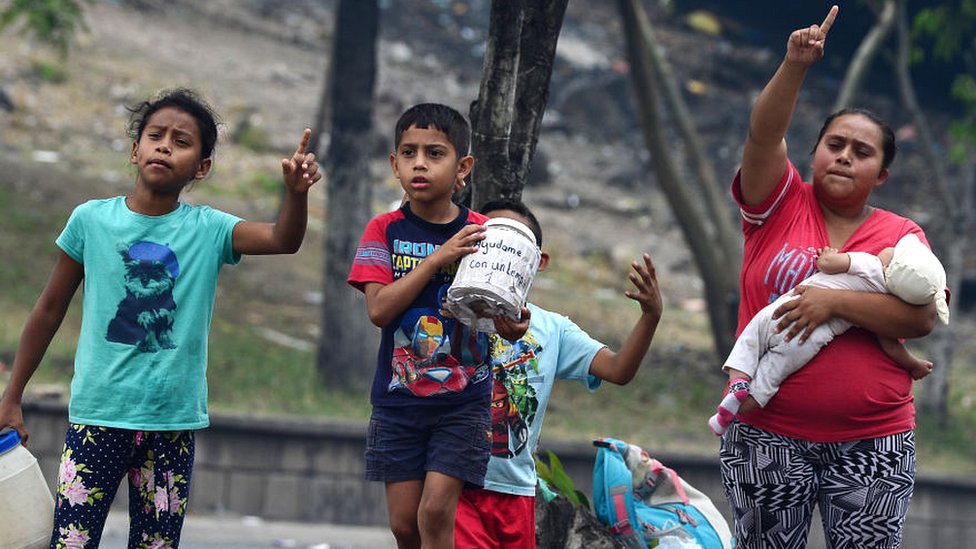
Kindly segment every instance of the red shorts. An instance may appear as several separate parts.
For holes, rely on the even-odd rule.
[[[464,489],[458,501],[455,526],[455,549],[535,549],[535,497],[506,494],[483,489]]]

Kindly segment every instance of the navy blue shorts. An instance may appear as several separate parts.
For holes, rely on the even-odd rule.
[[[386,407],[378,406],[373,408],[367,435],[365,479],[374,481],[395,482],[425,479],[427,471],[434,471],[463,480],[467,486],[483,486],[491,446],[490,423],[490,401],[486,398],[462,404],[439,406]]]

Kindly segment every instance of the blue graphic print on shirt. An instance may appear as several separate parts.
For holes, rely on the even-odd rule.
[[[179,263],[174,252],[166,245],[140,241],[127,248],[122,246],[119,252],[125,267],[125,296],[119,304],[115,317],[109,323],[106,336],[108,341],[136,346],[139,352],[154,353],[164,349],[177,348],[172,336],[176,304],[173,295],[173,289],[180,272]]]

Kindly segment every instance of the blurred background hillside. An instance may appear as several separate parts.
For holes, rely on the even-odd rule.
[[[225,124],[212,175],[185,196],[188,201],[212,204],[249,219],[270,219],[276,210],[280,181],[279,158],[292,151],[302,129],[313,124],[329,65],[335,2],[326,0],[171,0],[108,0],[83,3],[85,23],[65,58],[15,25],[0,31],[0,333],[0,386],[10,365],[25,318],[43,286],[57,253],[53,241],[74,206],[88,199],[127,193],[133,183],[124,109],[163,88],[186,86],[198,89],[215,105]],[[603,342],[618,346],[639,312],[623,295],[630,260],[646,250],[654,259],[667,306],[662,324],[639,378],[627,387],[606,387],[593,397],[576,386],[558,386],[547,415],[546,437],[582,439],[608,434],[658,450],[715,453],[718,444],[705,425],[725,382],[711,343],[699,276],[677,224],[647,167],[648,158],[636,116],[618,13],[607,4],[571,0],[560,39],[550,98],[534,168],[523,198],[539,215],[554,265],[533,284],[532,301],[566,314]],[[212,409],[257,414],[281,414],[366,419],[369,410],[366,392],[340,391],[318,382],[314,361],[320,333],[321,281],[326,177],[313,192],[310,231],[301,252],[293,257],[249,258],[222,274],[211,341],[210,388]],[[727,14],[729,3],[678,1],[670,8],[647,2],[723,185],[734,174],[752,100],[778,64],[789,31],[821,20],[827,4],[751,2]],[[389,209],[402,195],[387,165],[394,120],[405,107],[421,101],[444,102],[466,113],[477,94],[488,21],[489,0],[382,0],[374,140],[363,144],[376,158],[361,184],[375,186],[375,212]],[[943,429],[920,426],[921,470],[975,472],[976,374],[972,337],[959,336],[951,383],[951,422]],[[794,162],[803,167],[854,48],[872,21],[846,1],[823,63],[812,72],[789,136]],[[926,224],[933,222],[926,164],[917,150],[913,128],[884,83],[877,79],[864,102],[898,128],[901,150],[890,181],[876,195],[875,203]],[[81,319],[78,299],[30,388],[34,398],[67,399],[74,342]],[[947,68],[932,64],[919,68],[927,83],[922,99],[934,122],[943,126],[957,114],[948,94]],[[974,332],[969,312],[953,319],[962,335]],[[373,371],[374,356],[349,366]],[[925,340],[910,345],[924,356]],[[737,215],[729,197],[729,216]]]

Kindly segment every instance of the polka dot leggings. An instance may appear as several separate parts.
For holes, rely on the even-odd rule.
[[[69,424],[59,470],[57,495],[51,549],[77,549],[98,547],[109,509],[123,477],[129,477],[129,526],[128,549],[158,549],[177,548],[185,514],[192,470],[195,437],[193,431],[153,432]]]

